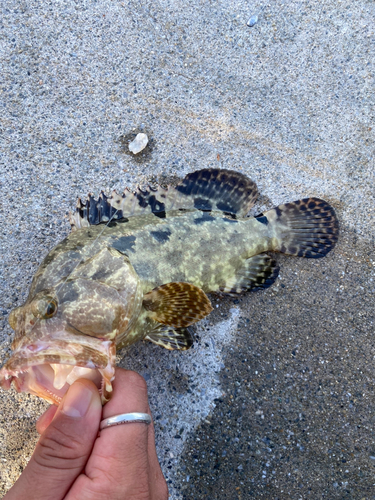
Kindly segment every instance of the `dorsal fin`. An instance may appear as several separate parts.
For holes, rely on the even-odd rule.
[[[255,202],[258,194],[256,184],[244,175],[238,172],[225,169],[203,169],[188,174],[175,189],[179,192],[181,197],[194,203],[192,206],[182,208],[195,208],[201,210],[214,210],[221,211],[241,216],[245,216]]]
[[[73,229],[77,229],[110,221],[126,218],[133,216],[153,213],[161,216],[167,211],[180,209],[217,210],[240,216],[244,216],[254,204],[258,193],[256,184],[241,173],[224,169],[204,169],[188,174],[176,187],[162,188],[149,188],[144,191],[138,188],[134,193],[126,189],[121,196],[115,191],[108,197],[102,192],[96,201],[90,194],[84,204],[79,198],[75,213],[70,215],[70,222]]]

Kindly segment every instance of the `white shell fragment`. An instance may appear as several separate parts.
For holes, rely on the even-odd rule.
[[[139,133],[132,142],[129,143],[129,149],[133,154],[137,154],[138,153],[144,149],[148,143],[148,137],[147,135],[143,133]]]
[[[258,22],[258,16],[256,15],[254,15],[248,20],[247,25],[247,26],[252,27]]]

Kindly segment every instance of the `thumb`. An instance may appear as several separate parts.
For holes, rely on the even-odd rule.
[[[99,392],[94,383],[85,379],[80,379],[71,386],[62,401],[51,423],[42,434],[28,465],[14,486],[5,497],[6,500],[17,500],[25,498],[29,500],[62,500],[73,483],[85,467],[87,461],[98,433],[102,410]]]

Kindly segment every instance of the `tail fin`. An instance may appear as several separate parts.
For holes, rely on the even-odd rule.
[[[283,204],[261,215],[266,216],[272,232],[273,250],[287,254],[292,255],[310,258],[320,258],[326,255],[335,245],[338,239],[339,229],[338,221],[333,208],[326,202],[317,198],[308,198],[285,204]]]

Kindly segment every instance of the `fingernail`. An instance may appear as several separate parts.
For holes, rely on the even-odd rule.
[[[71,417],[81,417],[85,416],[88,410],[93,399],[93,392],[84,385],[79,382],[75,382],[68,390],[64,398],[62,403],[62,407],[61,411],[67,415]]]

